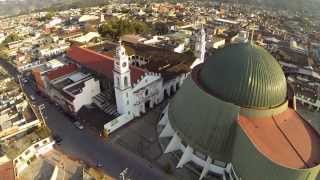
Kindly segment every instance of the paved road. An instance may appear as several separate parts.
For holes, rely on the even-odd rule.
[[[34,85],[30,82],[22,85],[27,94],[32,94],[36,99],[36,104],[44,104],[46,107],[43,112],[48,127],[55,133],[62,137],[63,141],[59,146],[62,151],[68,155],[75,158],[81,159],[94,165],[99,161],[99,163],[103,164],[103,170],[108,174],[118,179],[120,173],[126,168],[128,168],[128,174],[131,179],[136,180],[164,180],[169,179],[162,171],[157,168],[151,166],[148,162],[141,158],[117,145],[110,143],[106,143],[103,139],[88,131],[86,129],[82,131],[77,129],[73,125],[64,114],[57,110],[57,108],[46,100],[36,94]],[[12,73],[16,73],[17,72],[4,66],[2,66]]]
[[[60,146],[62,151],[74,157],[82,159],[92,164],[96,164],[97,161],[104,165],[104,170],[109,174],[114,177],[118,177],[119,173],[126,168],[128,168],[132,179],[152,179],[154,180],[167,179],[163,173],[160,170],[151,168],[148,162],[135,156],[135,155],[127,151],[116,145],[110,144],[105,142],[102,138],[98,137],[94,134],[87,131],[83,131],[76,129],[72,123],[68,119],[68,118],[58,111],[56,107],[38,97],[34,94],[35,97],[41,101],[38,103],[43,103],[46,107],[43,114],[47,118],[46,120],[48,127],[52,130],[54,134],[58,134],[63,140]],[[27,87],[28,91],[32,91],[31,87]]]

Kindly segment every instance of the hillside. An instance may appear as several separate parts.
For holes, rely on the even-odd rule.
[[[63,9],[82,7],[94,6],[110,2],[107,0],[0,0],[0,15],[12,15],[22,13],[27,13],[36,10],[49,8],[58,10]],[[213,0],[219,2],[233,2],[231,3],[238,2],[244,4],[254,4],[260,6],[265,6],[275,8],[285,9],[293,11],[304,11],[310,13],[319,13],[320,5],[320,0]],[[156,1],[164,1],[162,2],[174,1],[178,2],[189,1],[187,0],[153,0]],[[127,2],[131,2],[134,0],[121,0]],[[202,0],[205,1],[213,1],[211,0]],[[136,0],[134,1],[140,1]]]
[[[108,0],[55,0],[0,0],[0,16],[3,15],[11,15],[23,13],[27,13],[35,10],[44,9],[66,9],[80,7],[85,7],[98,5],[103,4],[108,2]]]

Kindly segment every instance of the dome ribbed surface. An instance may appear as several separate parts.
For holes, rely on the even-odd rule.
[[[255,108],[269,108],[277,106],[285,102],[287,94],[287,85],[285,76],[278,62],[263,48],[253,44],[247,43],[242,43],[238,44],[234,44],[219,50],[212,56],[208,58],[202,67],[199,74],[199,80],[204,88],[213,95],[223,100],[233,103],[242,107]]]

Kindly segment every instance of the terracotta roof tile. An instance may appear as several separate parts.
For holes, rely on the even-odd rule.
[[[78,69],[76,65],[77,64],[67,64],[69,65],[65,65],[56,69],[49,71],[47,74],[48,79],[51,80],[55,79],[60,77],[71,73],[77,70]]]
[[[67,53],[67,56],[74,61],[79,64],[91,70],[103,75],[108,79],[113,81],[113,68],[114,60],[112,57],[102,54],[99,53],[89,49],[73,46],[75,47],[71,47]],[[147,72],[143,69],[132,66],[130,66],[131,74],[131,80],[132,84],[137,82],[140,78],[142,76]]]
[[[3,164],[0,165],[0,180],[15,180],[14,167],[12,161],[8,161],[10,162],[7,162]]]

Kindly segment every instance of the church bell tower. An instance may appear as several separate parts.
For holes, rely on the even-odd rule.
[[[129,59],[127,55],[124,47],[120,39],[119,44],[119,45],[116,49],[116,54],[114,60],[114,66],[113,70],[114,82],[115,93],[117,106],[117,110],[119,114],[124,114],[129,112],[130,110],[130,103],[131,84],[131,80],[129,64]]]
[[[202,25],[200,30],[197,32],[196,37],[195,47],[195,51],[194,53],[196,58],[200,59],[201,63],[203,63],[205,59],[206,47],[206,33],[204,29],[203,25]]]

